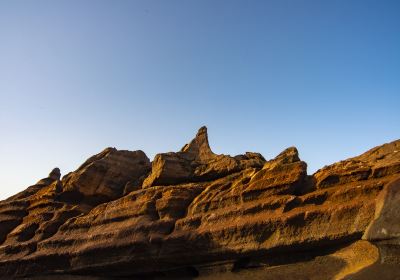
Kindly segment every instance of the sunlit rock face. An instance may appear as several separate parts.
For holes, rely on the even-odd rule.
[[[214,180],[245,169],[252,167],[258,168],[263,166],[265,160],[260,154],[254,153],[247,153],[244,155],[233,157],[226,155],[217,155],[213,153],[209,145],[206,126],[199,129],[195,138],[190,143],[185,145],[179,152],[174,152],[157,154],[152,164],[152,169],[151,173],[144,182],[143,188],[159,185],[174,185],[186,182],[197,182]]]
[[[120,197],[124,192],[126,184],[130,184],[139,188],[144,178],[151,169],[150,161],[143,151],[119,151],[114,148],[108,148],[100,153],[90,158],[75,171],[70,173],[63,177],[62,182],[64,193],[69,193],[72,195],[79,195],[83,198],[90,198],[105,201],[116,199]]]
[[[400,195],[400,140],[374,148],[359,156],[324,167],[312,175],[307,174],[307,164],[302,161],[296,148],[291,146],[272,159],[266,161],[260,154],[249,152],[241,156],[217,155],[210,148],[206,127],[201,127],[194,139],[179,151],[158,154],[152,163],[142,151],[119,151],[114,148],[108,148],[84,162],[77,170],[62,177],[57,167],[45,178],[18,194],[0,202],[0,277],[7,279],[18,277],[41,279],[136,279],[171,278],[230,279],[345,279],[393,279],[399,275],[400,237],[398,202]]]

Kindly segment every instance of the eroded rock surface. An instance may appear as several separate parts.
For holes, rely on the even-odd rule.
[[[174,152],[157,154],[152,164],[152,170],[150,176],[144,181],[143,188],[160,185],[170,185],[179,184],[185,182],[197,182],[214,180],[219,178],[242,170],[247,168],[256,167],[263,167],[265,160],[259,153],[247,153],[243,155],[232,157],[225,155],[216,155],[211,150],[208,141],[207,128],[202,126],[199,130],[195,138],[188,144],[183,147],[180,152]]]
[[[44,179],[20,193],[0,203],[0,275],[6,278],[42,276],[51,277],[145,277],[218,277],[246,277],[255,272],[254,277],[284,275],[288,279],[327,279],[322,277],[328,275],[332,279],[361,275],[381,259],[382,248],[395,248],[381,245],[369,232],[381,232],[382,222],[397,221],[398,181],[400,177],[400,140],[373,149],[361,155],[323,168],[312,175],[307,175],[307,164],[301,160],[296,147],[288,148],[273,159],[266,161],[260,154],[252,153],[232,157],[213,153],[208,142],[207,129],[202,127],[193,140],[178,152],[158,154],[152,164],[143,152],[118,151],[111,147],[87,160],[81,167],[60,179],[60,171],[55,169]],[[390,236],[398,237],[398,225],[391,227]],[[397,251],[389,251],[390,261],[396,263]],[[311,277],[316,269],[327,273]]]
[[[118,198],[123,194],[126,184],[130,184],[139,188],[144,178],[150,170],[150,161],[143,151],[119,151],[114,148],[108,148],[100,153],[90,158],[84,163],[74,172],[67,174],[63,179],[62,185],[63,193],[67,193],[72,196],[77,195],[86,198],[96,199],[102,201],[112,200]]]
[[[400,177],[387,185],[384,189],[378,196],[376,200],[375,218],[370,224],[365,233],[363,238],[367,240],[374,241],[388,240],[400,238]]]

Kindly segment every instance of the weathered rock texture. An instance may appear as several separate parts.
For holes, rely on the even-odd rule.
[[[238,172],[247,168],[256,167],[262,167],[265,160],[259,153],[247,153],[243,155],[232,157],[225,155],[217,155],[212,152],[209,146],[206,126],[199,129],[195,138],[188,144],[183,147],[180,152],[174,153],[174,152],[159,154],[155,157],[152,167],[151,173],[144,182],[143,188],[162,185],[174,185],[186,182],[195,182],[208,181],[220,178],[230,174]]]
[[[214,154],[209,147],[206,127],[202,127],[193,140],[178,152],[158,154],[152,164],[142,151],[118,151],[111,147],[87,160],[81,167],[60,179],[60,171],[55,169],[44,179],[20,193],[0,203],[0,275],[6,279],[17,277],[73,279],[134,278],[190,277],[232,279],[276,279],[280,277],[286,279],[366,279],[377,276],[386,279],[380,268],[384,267],[390,272],[388,277],[399,275],[400,253],[399,202],[400,198],[400,140],[373,149],[359,156],[320,169],[313,175],[307,175],[307,164],[300,159],[296,148],[290,147],[268,162],[258,153],[248,153],[234,157]]]

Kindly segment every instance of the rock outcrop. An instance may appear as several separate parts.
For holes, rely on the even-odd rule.
[[[160,185],[170,185],[179,184],[185,182],[194,182],[209,181],[237,172],[246,168],[255,167],[261,167],[266,160],[258,153],[248,153],[236,157],[232,157],[225,155],[216,155],[211,151],[208,140],[207,127],[201,127],[196,136],[191,142],[183,147],[180,152],[174,153],[175,152],[157,154],[152,164],[152,169],[151,173],[144,182],[143,187],[144,188]]]
[[[307,175],[307,164],[301,160],[295,147],[288,148],[273,159],[266,161],[260,154],[252,153],[232,157],[213,153],[208,142],[207,129],[203,126],[193,140],[178,152],[157,154],[152,164],[143,152],[118,151],[111,147],[87,160],[81,167],[60,179],[60,171],[55,169],[44,179],[20,193],[0,203],[0,274],[6,279],[13,277],[55,277],[62,279],[125,278],[199,277],[205,279],[247,279],[251,278],[274,279],[280,276],[286,279],[342,279],[348,277],[361,280],[366,275],[379,275],[380,262],[391,271],[389,275],[397,275],[400,256],[399,241],[400,231],[397,223],[400,217],[398,209],[400,170],[400,140],[373,149],[359,156],[323,168],[312,175]]]
[[[142,181],[151,169],[150,165],[150,161],[143,151],[119,151],[114,148],[108,148],[100,153],[90,158],[75,171],[70,173],[63,177],[62,184],[63,194],[68,194],[68,196],[78,196],[84,199],[93,199],[99,201],[107,201],[115,199],[123,195],[126,186],[131,190],[140,188]]]

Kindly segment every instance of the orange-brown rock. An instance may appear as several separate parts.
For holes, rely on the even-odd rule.
[[[352,182],[378,178],[400,173],[400,164],[399,160],[400,144],[400,140],[371,149],[362,155],[345,160],[323,168],[317,171],[315,175],[316,183],[317,188],[324,188],[328,187]]]
[[[126,184],[128,183],[139,188],[143,180],[143,176],[147,174],[150,170],[150,161],[143,151],[119,151],[114,148],[108,148],[100,153],[90,158],[84,163],[74,172],[68,174],[62,179],[63,193],[74,196],[80,196],[86,199],[89,198],[104,201],[115,199],[122,196]]]
[[[174,153],[174,152],[158,154],[153,161],[151,174],[145,180],[143,186],[145,188],[158,185],[172,185],[187,182],[197,182],[214,180],[232,173],[238,172],[246,168],[255,167],[261,167],[266,160],[260,154],[254,153],[247,153],[243,155],[232,157],[225,155],[217,155],[212,152],[209,145],[206,126],[199,129],[195,138],[188,144],[183,147],[180,152]]]
[[[400,155],[400,140],[373,149],[359,156],[323,168],[312,175],[307,175],[307,165],[300,158],[296,148],[290,147],[268,162],[259,154],[248,153],[234,157],[214,154],[209,147],[207,129],[203,126],[192,141],[179,151],[157,155],[151,165],[143,152],[118,151],[110,148],[89,159],[78,169],[60,179],[56,169],[49,176],[23,192],[0,203],[0,274],[4,277],[56,277],[62,279],[84,279],[75,277],[120,278],[127,277],[170,278],[199,276],[205,279],[221,278],[230,279],[275,279],[280,275],[286,279],[342,279],[351,275],[359,279],[369,271],[376,276],[377,264],[383,258],[382,247],[393,275],[397,275],[395,263],[400,265],[397,241],[399,230],[397,225],[389,226],[400,218],[397,210]],[[391,238],[390,247],[387,240],[382,240],[382,228],[386,229]]]

